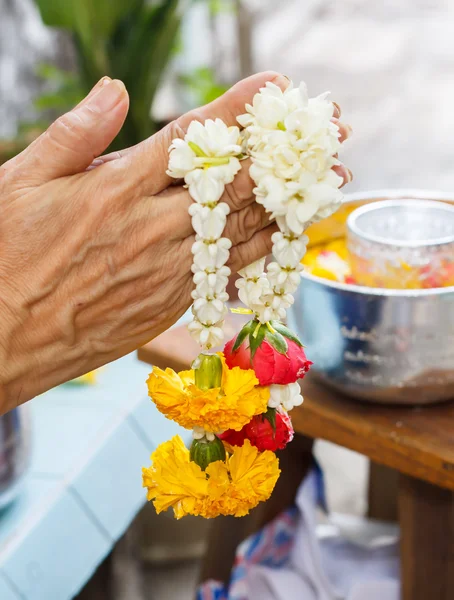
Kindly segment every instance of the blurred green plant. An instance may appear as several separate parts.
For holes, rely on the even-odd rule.
[[[181,50],[180,27],[182,17],[186,9],[194,2],[206,2],[211,16],[230,9],[232,5],[230,0],[36,0],[44,23],[52,27],[62,28],[70,32],[74,41],[78,65],[77,72],[66,71],[52,64],[42,63],[37,67],[37,75],[48,83],[48,90],[35,99],[34,106],[41,115],[40,119],[31,123],[21,123],[16,137],[11,140],[0,140],[0,164],[19,153],[48,126],[50,119],[68,110],[78,103],[103,76],[121,79],[127,87],[130,97],[130,110],[123,128],[112,145],[111,149],[132,146],[155,132],[162,125],[153,120],[151,110],[154,98],[165,70],[172,56]],[[189,74],[181,75],[179,80],[191,93],[196,104],[206,104],[223,93],[227,87],[218,83],[213,70],[208,67],[202,67]]]
[[[84,97],[97,81],[106,75],[123,80],[128,90],[131,101],[130,110],[124,126],[114,145],[123,147],[133,145],[156,131],[159,125],[151,118],[151,106],[163,74],[177,44],[182,14],[192,0],[36,0],[43,20],[47,25],[66,29],[72,33],[77,53],[79,71],[76,76],[49,65],[41,65],[39,74],[52,83],[53,91],[43,95],[35,101],[37,108],[64,111]]]
[[[188,74],[181,74],[179,78],[180,82],[192,93],[197,105],[201,105],[206,104],[214,100],[225,92],[226,92],[229,86],[223,85],[217,82],[215,76],[213,69],[209,67],[201,67]]]

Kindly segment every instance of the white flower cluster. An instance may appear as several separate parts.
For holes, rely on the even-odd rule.
[[[274,384],[269,386],[270,394],[268,405],[271,408],[278,408],[281,406],[288,412],[295,407],[300,406],[303,402],[303,398],[301,394],[301,389],[299,383],[296,382],[285,385],[278,385]]]
[[[309,100],[305,83],[296,88],[291,85],[284,91],[270,82],[253,98],[253,104],[246,106],[247,114],[238,117],[238,121],[245,129],[247,149],[252,161],[250,173],[256,185],[254,191],[256,199],[277,222],[280,230],[272,236],[274,261],[269,264],[265,275],[263,261],[259,261],[240,272],[242,279],[237,282],[240,299],[253,311],[260,322],[285,319],[287,309],[293,304],[293,294],[300,283],[301,261],[305,253],[308,239],[303,233],[309,225],[332,214],[340,206],[342,195],[338,188],[343,180],[331,168],[341,163],[335,158],[340,147],[338,127],[332,122],[333,104],[328,101],[326,94]]]
[[[303,233],[309,224],[328,216],[339,206],[343,196],[338,189],[343,180],[332,169],[338,162],[336,156],[340,147],[338,127],[332,122],[333,107],[325,94],[309,100],[304,83],[295,89],[292,84],[284,91],[270,82],[254,97],[252,105],[246,105],[247,114],[238,117],[238,121],[244,128],[243,137],[237,127],[228,127],[221,119],[191,122],[184,139],[175,139],[170,148],[168,175],[177,179],[184,179],[194,203],[189,210],[196,236],[192,251],[195,289],[192,294],[194,319],[188,330],[205,350],[217,346],[223,341],[223,325],[228,297],[226,290],[230,270],[226,266],[232,242],[222,236],[229,211],[228,205],[220,201],[226,184],[232,182],[240,167],[240,159],[245,153],[252,158],[250,173],[256,185],[254,191],[257,200],[276,221],[281,230],[272,237],[274,261],[270,263],[264,274],[264,259],[239,272],[243,279],[237,282],[240,300],[253,311],[261,323],[284,319],[300,280],[301,262],[306,250],[307,238]]]
[[[220,200],[226,184],[231,183],[240,168],[241,144],[239,127],[228,127],[221,119],[207,120],[204,124],[195,121],[190,124],[184,139],[175,139],[170,148],[168,175],[177,179],[183,178],[194,201],[189,210],[196,235],[196,240],[192,247],[193,259],[192,271],[195,288],[191,295],[194,301],[192,309],[194,318],[189,327],[190,333],[203,348],[208,349],[219,345],[223,340],[223,321],[227,311],[226,304],[228,297],[226,290],[230,269],[226,266],[231,246],[230,240],[222,236],[229,211],[228,205]]]

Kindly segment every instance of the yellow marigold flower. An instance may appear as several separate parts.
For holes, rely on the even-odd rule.
[[[242,447],[235,448],[234,453],[224,461],[211,462],[204,473],[198,465],[189,460],[189,453],[180,437],[176,436],[170,440],[160,445],[151,456],[152,464],[150,468],[143,468],[143,486],[148,489],[147,498],[152,501],[158,513],[172,506],[177,519],[189,514],[210,518],[222,515],[244,516],[261,501],[268,499],[272,492],[280,473],[278,460],[272,451],[266,451],[261,453],[246,440]]]
[[[170,368],[163,370],[155,367],[147,380],[149,395],[161,413],[187,429],[191,429],[197,426],[213,432],[229,429],[239,430],[250,421],[254,415],[261,414],[266,411],[269,397],[269,389],[260,386],[253,370],[243,370],[238,367],[229,370],[221,354],[223,362],[223,375],[222,387],[205,390],[200,390],[195,384],[194,370],[184,371],[178,374]]]

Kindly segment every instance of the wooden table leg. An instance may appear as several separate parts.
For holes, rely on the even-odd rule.
[[[402,600],[452,600],[454,596],[454,493],[450,491],[401,474],[399,485],[399,517],[401,528],[401,560]]]
[[[312,465],[312,450],[313,440],[297,434],[294,439],[284,451],[278,453],[280,462],[281,474],[272,495],[268,501],[260,505],[243,518],[225,517],[219,517],[213,521],[210,531],[208,546],[202,565],[200,580],[202,582],[212,579],[228,583],[237,547],[244,539],[265,525],[281,512],[293,504],[298,487]]]
[[[368,493],[368,518],[391,522],[398,522],[398,505],[397,507],[399,473],[390,468],[371,461],[370,463]]]

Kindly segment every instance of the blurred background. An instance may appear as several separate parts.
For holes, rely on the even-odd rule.
[[[385,0],[373,3],[362,0],[69,0],[0,0],[0,164],[15,154],[33,140],[57,116],[77,103],[104,74],[124,81],[131,97],[131,111],[114,147],[133,145],[158,130],[164,123],[193,107],[212,100],[237,80],[253,72],[268,69],[278,70],[297,82],[306,80],[311,96],[330,89],[334,100],[342,106],[344,120],[352,125],[355,136],[346,145],[342,159],[352,169],[355,178],[348,191],[398,187],[450,190],[454,189],[454,121],[452,105],[454,94],[454,3],[450,0]],[[197,577],[198,561],[204,550],[206,524],[195,519],[177,523],[167,516],[156,517],[152,506],[146,507],[117,548],[114,593],[116,600],[190,600]],[[319,441],[316,453],[327,474],[328,500],[332,509],[362,515],[366,509],[367,461],[358,455]],[[137,558],[149,565],[142,573],[137,571]]]

